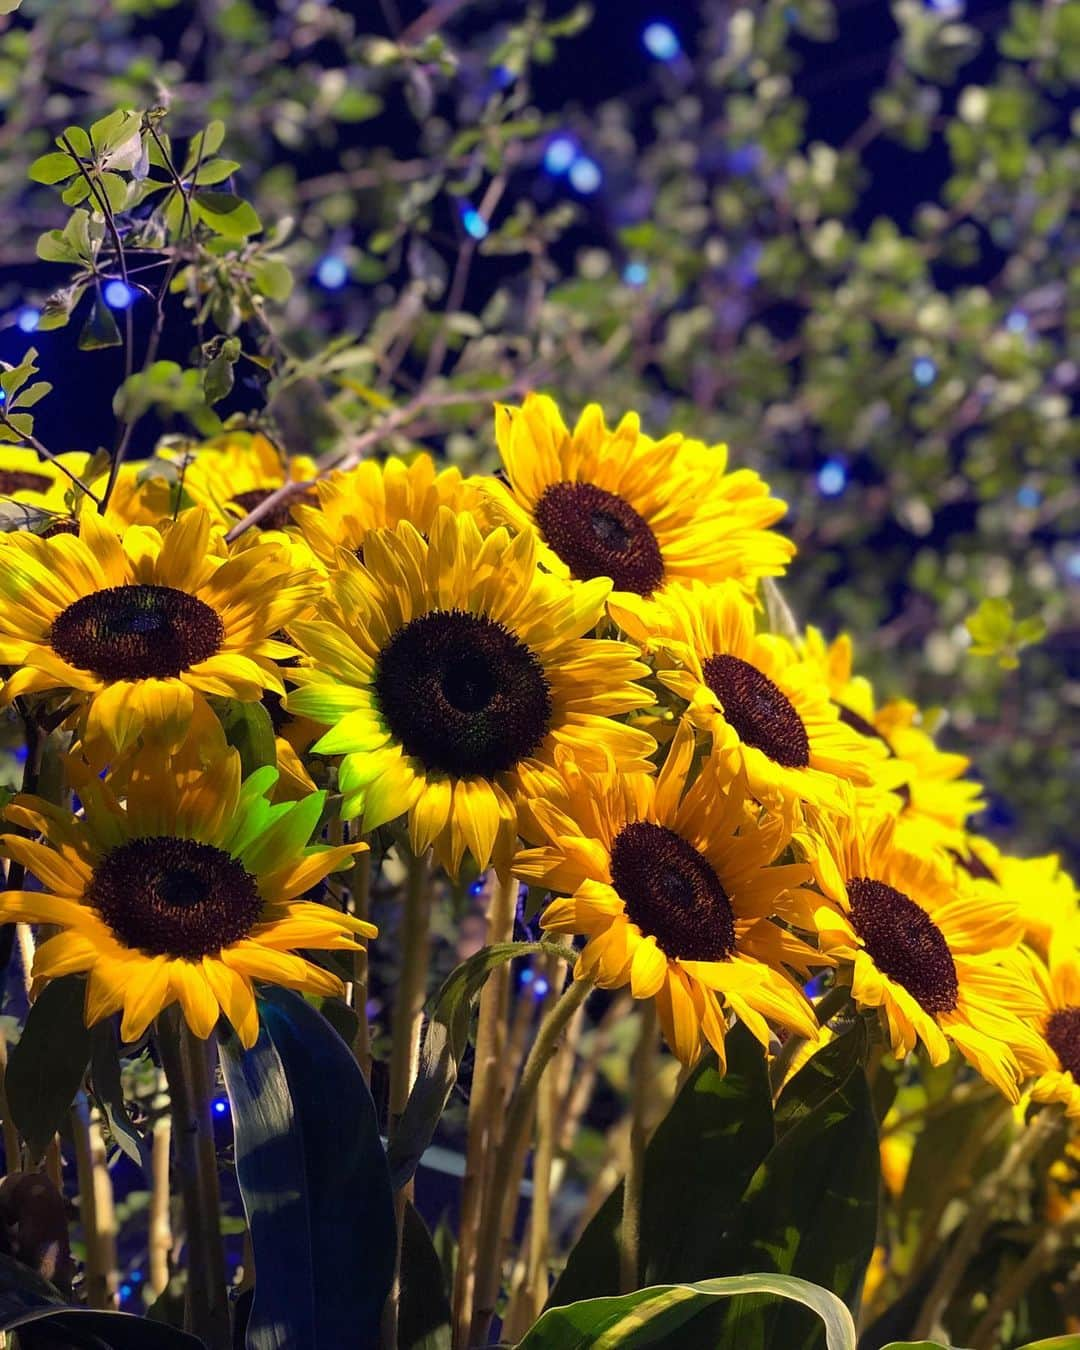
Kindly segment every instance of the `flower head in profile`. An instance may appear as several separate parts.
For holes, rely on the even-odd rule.
[[[316,462],[310,456],[300,455],[286,457],[262,434],[233,432],[197,448],[184,465],[182,472],[183,492],[188,499],[208,510],[215,522],[230,528],[288,483],[302,483],[314,478],[318,470]],[[300,502],[314,499],[314,489],[276,505],[256,522],[257,531],[280,531],[292,524],[294,510]]]
[[[653,699],[635,680],[648,673],[633,645],[588,636],[602,616],[610,582],[597,581],[577,589],[536,569],[534,538],[528,533],[512,539],[503,527],[484,537],[472,516],[440,507],[426,540],[409,521],[365,536],[363,563],[342,553],[342,565],[329,576],[330,597],[320,605],[318,621],[294,623],[289,634],[309,658],[309,665],[289,673],[298,686],[286,698],[287,709],[331,727],[313,748],[319,753],[343,755],[338,774],[346,817],[362,816],[365,831],[405,815],[415,852],[431,847],[455,874],[466,848],[482,868],[494,855],[507,862],[516,828],[520,770],[534,762],[551,763],[557,747],[567,746],[586,763],[606,763],[609,756],[622,771],[644,769],[655,745],[650,736],[613,719]]]
[[[66,512],[67,500],[73,489],[72,474],[81,478],[91,457],[81,452],[59,454],[55,462],[42,458],[31,448],[2,445],[0,449],[0,498],[29,508],[27,515],[28,523],[39,512],[62,514]]]
[[[615,617],[637,640],[654,645],[668,660],[658,668],[658,679],[688,703],[687,715],[698,727],[711,733],[714,749],[733,774],[743,771],[751,793],[763,803],[788,812],[801,801],[837,808],[843,801],[847,782],[869,784],[886,753],[876,740],[868,739],[843,724],[814,666],[800,660],[792,645],[782,637],[756,632],[756,609],[733,582],[714,587],[694,586],[667,593],[656,602],[652,616],[644,616],[634,608],[615,607]]]
[[[576,976],[593,976],[604,989],[630,985],[634,998],[654,998],[666,1040],[683,1063],[693,1063],[707,1042],[725,1063],[725,1014],[733,1011],[767,1047],[770,1021],[816,1040],[818,1027],[812,1009],[787,970],[807,974],[813,965],[830,963],[773,919],[809,923],[808,893],[799,889],[811,874],[806,866],[776,862],[788,845],[789,833],[779,817],[764,815],[746,799],[744,783],[724,781],[713,759],[691,783],[695,736],[685,722],[676,734],[658,776],[585,772],[568,758],[560,763],[561,791],[544,782],[542,796],[529,801],[527,831],[543,842],[516,855],[514,875],[564,894],[547,905],[540,920],[545,931],[584,935],[588,941],[577,962]]]
[[[844,633],[828,645],[818,630],[809,628],[804,643],[804,656],[819,668],[842,722],[857,733],[877,739],[887,752],[887,760],[878,766],[874,787],[875,793],[887,792],[891,799],[887,806],[899,815],[898,841],[914,850],[927,845],[957,850],[963,847],[967,819],[984,805],[980,785],[965,776],[971,764],[967,756],[941,750],[924,724],[924,716],[914,703],[900,698],[879,702],[869,680],[853,673],[853,650],[850,637]]]
[[[1006,854],[985,837],[968,834],[962,848],[953,852],[956,864],[970,878],[975,890],[987,890],[991,897],[1002,892],[1018,905],[1026,943],[1045,959],[1055,939],[1080,947],[1080,896],[1073,878],[1062,866],[1058,854],[1024,859]]]
[[[283,552],[271,543],[230,552],[204,510],[196,508],[157,528],[133,525],[119,535],[94,513],[84,513],[77,533],[48,538],[24,534],[0,540],[0,664],[15,668],[0,694],[3,703],[25,694],[55,695],[73,709],[73,722],[91,759],[102,764],[132,749],[142,735],[167,747],[180,744],[190,727],[196,704],[205,710],[207,696],[216,695],[254,703],[266,689],[284,692],[276,660],[296,655],[294,649],[271,636],[305,608],[316,593],[315,577],[293,572]]]
[[[1033,1024],[1039,1038],[1037,1052],[1026,1054],[1026,1065],[1036,1076],[1031,1086],[1031,1096],[1035,1101],[1063,1103],[1069,1117],[1080,1118],[1080,953],[1075,944],[1075,930],[1054,939],[1049,947],[1045,961],[1027,952],[1022,964],[1030,971],[1042,995],[1043,1005]]]
[[[308,845],[324,807],[324,793],[315,793],[298,802],[272,805],[267,797],[277,774],[264,767],[242,782],[238,752],[230,750],[208,767],[193,748],[170,760],[149,753],[138,756],[123,780],[90,778],[79,787],[84,812],[76,817],[36,797],[18,797],[4,812],[8,823],[41,837],[0,836],[0,853],[23,864],[43,889],[0,892],[0,912],[6,921],[48,924],[59,931],[38,946],[32,974],[40,980],[78,972],[87,976],[86,1024],[122,1010],[121,1038],[135,1041],[162,1009],[178,1000],[191,1030],[205,1039],[223,1012],[247,1047],[259,1034],[253,980],[262,980],[317,994],[341,994],[337,977],[296,953],[296,949],[354,950],[377,931],[372,926],[303,896],[365,845]]]
[[[726,473],[727,447],[709,447],[673,432],[657,442],[642,432],[637,414],[628,413],[612,431],[597,404],[587,406],[572,432],[567,428],[554,401],[545,395],[529,395],[520,407],[497,405],[496,435],[509,486],[492,479],[488,487],[495,507],[514,529],[536,532],[541,564],[556,575],[586,581],[605,576],[611,580],[614,597],[648,598],[693,580],[712,582],[731,577],[751,589],[759,577],[782,574],[795,551],[790,541],[769,529],[787,510],[753,471]]]
[[[454,467],[439,469],[429,455],[421,453],[407,462],[393,456],[383,461],[367,460],[353,468],[332,473],[316,484],[318,504],[303,503],[294,514],[314,555],[328,568],[336,567],[338,550],[344,549],[363,561],[363,541],[372,530],[396,527],[402,521],[408,521],[422,534],[427,536],[441,507],[482,513],[484,502],[479,490]]]
[[[1002,893],[992,899],[959,882],[955,869],[933,851],[919,857],[896,846],[896,819],[884,813],[864,826],[857,820],[853,804],[850,813],[837,815],[812,813],[813,830],[798,836],[819,886],[830,902],[817,909],[816,924],[822,949],[852,967],[852,995],[859,1006],[883,1010],[894,1055],[903,1057],[922,1041],[934,1065],[946,1062],[951,1041],[981,1074],[1015,1102],[1022,1069],[1016,1053],[1035,1039],[1026,1023],[1039,1007],[1037,988],[1013,957],[1022,931],[1016,904]]]

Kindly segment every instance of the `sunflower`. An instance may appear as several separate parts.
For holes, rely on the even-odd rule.
[[[231,527],[287,483],[300,483],[313,479],[319,470],[316,462],[309,456],[285,456],[262,434],[231,432],[194,449],[181,466],[183,490],[187,498],[210,511],[215,521]],[[309,488],[306,492],[273,508],[257,522],[258,530],[279,532],[292,524],[293,513],[300,501],[314,499],[314,490]]]
[[[685,722],[676,734],[658,776],[588,773],[567,758],[559,765],[565,789],[529,803],[529,817],[543,836],[542,846],[518,852],[513,874],[567,895],[549,902],[540,919],[544,931],[585,935],[588,940],[576,963],[575,977],[593,976],[602,988],[630,985],[634,998],[654,998],[665,1037],[680,1061],[691,1064],[707,1041],[725,1063],[725,1011],[734,1012],[767,1048],[770,1042],[769,1020],[816,1041],[818,1028],[811,1006],[785,971],[790,967],[805,976],[813,965],[829,962],[771,918],[807,922],[809,893],[798,892],[811,870],[800,864],[775,864],[790,840],[782,820],[751,809],[740,783],[725,781],[715,760],[706,761],[698,777],[688,786],[694,754],[694,732]]]
[[[15,833],[0,836],[0,853],[23,864],[44,889],[0,893],[0,912],[6,920],[46,924],[61,930],[38,946],[32,973],[39,980],[80,972],[88,975],[84,1016],[89,1026],[122,1008],[121,1038],[135,1041],[163,1008],[178,1000],[188,1024],[199,1037],[208,1037],[222,1011],[249,1048],[259,1033],[252,980],[260,979],[318,995],[342,994],[338,978],[295,953],[294,949],[354,950],[377,930],[328,906],[299,898],[366,845],[307,845],[324,808],[324,793],[315,793],[298,802],[273,805],[266,799],[277,771],[264,767],[242,782],[238,753],[230,749],[208,769],[193,749],[173,759],[147,755],[137,757],[118,797],[115,783],[91,778],[79,786],[84,813],[76,817],[37,797],[18,797],[3,813],[10,824],[44,837],[40,842]]]
[[[606,576],[612,580],[613,596],[650,597],[693,580],[710,581],[733,578],[751,590],[759,577],[783,574],[795,550],[793,543],[768,529],[785,514],[786,504],[770,496],[768,486],[749,470],[726,475],[726,446],[708,447],[674,432],[657,442],[641,432],[637,414],[627,413],[613,431],[608,429],[599,405],[588,405],[571,433],[550,397],[530,394],[521,407],[496,405],[496,435],[509,486],[492,478],[486,486],[496,509],[514,529],[538,534],[540,563],[556,575],[584,581]]]
[[[56,462],[40,458],[34,449],[4,445],[0,449],[0,498],[28,507],[27,521],[32,523],[38,512],[57,514],[65,512],[67,497],[75,487],[71,474],[82,478],[91,457],[85,453],[73,452],[58,455]]]
[[[869,785],[885,755],[883,747],[843,724],[814,666],[800,659],[791,644],[781,637],[755,633],[755,608],[734,582],[712,587],[697,585],[669,591],[644,615],[636,604],[612,606],[613,615],[634,638],[651,645],[679,663],[677,668],[658,669],[658,679],[688,704],[688,716],[698,727],[711,732],[715,749],[733,773],[744,771],[751,793],[764,804],[789,811],[799,800],[839,808],[847,781]]]
[[[971,761],[965,756],[940,750],[924,724],[924,716],[913,702],[897,698],[878,704],[870,680],[853,674],[853,649],[850,637],[844,633],[827,645],[818,629],[808,628],[804,644],[804,655],[818,667],[839,710],[840,721],[863,735],[879,739],[889,757],[876,773],[875,790],[889,792],[893,799],[889,805],[900,817],[898,842],[915,849],[927,843],[956,851],[963,847],[967,819],[983,807],[981,785],[965,777]]]
[[[456,466],[439,470],[430,456],[422,453],[407,462],[392,456],[384,461],[366,460],[352,469],[335,472],[317,482],[318,505],[301,504],[294,514],[314,555],[328,568],[336,566],[338,550],[342,548],[362,559],[364,539],[373,529],[394,528],[403,520],[409,521],[421,534],[428,535],[440,506],[484,515],[485,500],[473,482],[464,478]]]
[[[1030,1089],[1032,1098],[1038,1101],[1063,1103],[1070,1118],[1080,1117],[1080,955],[1071,934],[1062,934],[1049,944],[1046,963],[1033,955],[1026,955],[1024,963],[1035,979],[1043,998],[1043,1008],[1035,1023],[1039,1036],[1038,1053],[1027,1056],[1027,1067],[1037,1075]]]
[[[587,764],[605,763],[609,755],[622,771],[644,770],[655,745],[652,738],[611,718],[651,702],[651,694],[631,681],[648,673],[630,644],[585,637],[602,616],[610,582],[598,580],[576,589],[537,570],[533,535],[510,536],[504,527],[484,538],[472,517],[443,507],[435,514],[428,542],[409,521],[365,536],[363,564],[348,555],[329,579],[330,598],[320,606],[320,620],[291,625],[290,634],[312,665],[289,673],[299,686],[286,697],[287,709],[332,727],[312,748],[319,753],[344,755],[338,774],[347,819],[361,813],[366,831],[407,813],[412,846],[419,853],[431,845],[455,874],[467,846],[479,867],[486,866],[499,840],[499,857],[508,859],[516,825],[518,770],[534,761],[551,764],[556,746],[567,746]]]
[[[1045,957],[1055,939],[1067,940],[1073,946],[1080,947],[1080,897],[1072,877],[1062,868],[1058,854],[1026,859],[1003,854],[989,839],[974,835],[967,835],[964,847],[953,854],[957,864],[971,878],[976,889],[989,887],[991,892],[1002,891],[1018,904],[1025,931],[1025,942]]]
[[[16,668],[0,693],[0,704],[24,694],[61,694],[74,711],[73,723],[89,756],[100,764],[131,749],[143,733],[168,747],[180,744],[191,723],[194,707],[210,694],[252,703],[267,689],[284,692],[275,660],[295,656],[295,649],[270,636],[305,608],[316,593],[313,576],[291,572],[284,554],[272,542],[230,553],[204,509],[196,508],[157,528],[132,525],[120,537],[94,513],[83,514],[78,535],[59,534],[49,539],[25,534],[0,542],[0,664]]]
[[[935,1066],[948,1060],[950,1040],[981,1074],[1015,1102],[1021,1070],[1016,1051],[1033,1045],[1035,1035],[1024,1023],[1039,1009],[1037,988],[1013,957],[1022,931],[1016,904],[1003,894],[991,898],[963,885],[946,860],[932,850],[919,857],[896,846],[897,820],[886,813],[860,826],[853,805],[849,815],[812,813],[812,829],[797,836],[823,893],[831,903],[820,906],[815,917],[821,948],[839,960],[853,963],[852,992],[857,1005],[883,1009],[894,1056],[902,1059],[921,1040]]]

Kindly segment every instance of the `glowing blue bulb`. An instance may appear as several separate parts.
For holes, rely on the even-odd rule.
[[[839,459],[829,459],[820,468],[817,475],[817,488],[823,497],[835,497],[841,495],[847,486],[848,476],[846,466]]]
[[[544,153],[544,167],[551,175],[561,175],[567,173],[577,157],[577,147],[571,139],[565,136],[559,136],[550,141]]]
[[[140,1283],[143,1279],[143,1273],[137,1269],[130,1272],[129,1279],[132,1284]]]
[[[1076,581],[1080,581],[1080,549],[1074,549],[1070,555],[1066,558],[1065,565],[1065,571],[1070,580]]]
[[[132,1292],[131,1287],[128,1283],[122,1283],[119,1289],[119,1294],[121,1299],[125,1299],[129,1298]]]
[[[470,894],[475,897],[480,895],[484,892],[485,883],[484,879],[481,877],[471,884],[469,888]]]
[[[541,999],[548,993],[549,987],[549,983],[546,978],[540,977],[534,981],[533,988],[533,994],[536,999]]]
[[[127,284],[120,280],[112,280],[105,285],[103,295],[106,304],[112,308],[122,310],[128,308],[135,298],[135,292]]]
[[[520,977],[520,982],[525,985],[532,983],[534,976],[534,971],[528,968],[521,970]]]
[[[481,214],[473,207],[469,205],[463,205],[460,211],[462,224],[467,234],[476,240],[482,240],[489,234],[489,227]]]
[[[27,306],[20,310],[16,319],[17,326],[23,333],[31,333],[37,330],[41,316],[39,309]]]
[[[1029,327],[1029,318],[1023,311],[1015,310],[1008,314],[1005,323],[1007,330],[1014,334],[1020,335],[1026,333]]]
[[[933,383],[937,375],[937,368],[935,362],[927,357],[919,357],[912,364],[912,374],[916,383],[924,387]]]
[[[638,261],[628,262],[623,271],[623,279],[626,284],[635,287],[643,286],[649,279],[649,268],[645,263]]]
[[[228,1110],[228,1101],[224,1098],[217,1098],[213,1103],[213,1110],[218,1116],[226,1114]]]
[[[1021,507],[1029,509],[1035,509],[1040,505],[1042,498],[1042,494],[1037,488],[1030,486],[1023,486],[1017,490],[1016,497],[1016,501]]]
[[[949,14],[956,14],[963,11],[964,5],[964,0],[926,0],[927,7],[940,13]]]
[[[819,974],[808,981],[804,988],[804,992],[808,998],[818,998],[825,992],[826,986],[826,974]]]
[[[672,61],[680,54],[681,48],[679,37],[670,25],[662,21],[656,21],[648,24],[643,31],[642,40],[647,52],[655,59],[666,62]]]
[[[7,396],[5,391],[0,387],[0,403],[3,403],[5,401]]]
[[[316,279],[319,285],[329,290],[335,290],[343,288],[348,280],[348,269],[343,259],[334,254],[328,254],[319,261],[316,270]]]
[[[569,168],[569,177],[571,184],[575,190],[584,195],[589,195],[593,193],[600,187],[602,180],[602,173],[598,165],[591,159],[585,156],[579,156]]]

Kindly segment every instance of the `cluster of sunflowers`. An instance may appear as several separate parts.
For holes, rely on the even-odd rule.
[[[85,972],[87,1022],[123,1010],[122,1038],[134,1041],[175,1000],[194,1033],[207,1037],[223,1012],[247,1046],[258,1036],[255,979],[315,993],[341,992],[338,977],[303,953],[358,950],[376,931],[364,918],[304,897],[386,826],[418,858],[430,853],[452,876],[472,867],[549,890],[542,928],[586,938],[574,974],[655,1002],[668,1045],[688,1065],[709,1045],[721,1059],[732,1015],[769,1048],[793,1032],[815,1045],[823,1034],[808,989],[845,988],[858,1009],[880,1009],[889,1046],[901,1058],[921,1041],[934,1065],[956,1049],[1007,1096],[1061,1101],[1080,1116],[1080,955],[1076,889],[1054,859],[1009,858],[966,828],[981,803],[964,757],[940,751],[909,702],[877,702],[844,637],[766,631],[761,595],[790,563],[795,547],[773,528],[786,510],[755,472],[727,469],[726,452],[675,433],[654,441],[630,413],[612,430],[592,405],[570,431],[547,396],[495,411],[502,472],[468,477],[421,454],[317,475],[313,461],[282,457],[264,436],[235,434],[173,455],[168,475],[124,465],[103,513],[72,502],[68,474],[89,471],[84,456],[57,468],[24,451],[6,451],[0,489],[27,509],[27,524],[0,539],[0,696],[34,729],[63,731],[65,791],[56,802],[21,794],[6,809],[4,919],[51,926],[33,961],[36,980]],[[277,760],[243,777],[224,709],[261,704],[273,726]]]

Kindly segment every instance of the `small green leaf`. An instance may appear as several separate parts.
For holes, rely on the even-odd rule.
[[[264,765],[276,765],[276,745],[273,725],[268,711],[261,702],[246,703],[232,699],[224,701],[219,710],[219,715],[228,743],[240,752],[242,775],[246,777]]]
[[[37,256],[45,261],[75,264],[83,261],[79,252],[65,237],[61,230],[51,230],[39,236],[36,247]]]
[[[73,151],[82,159],[89,159],[92,155],[92,148],[89,136],[80,126],[68,126],[63,133],[63,138],[69,142]],[[57,138],[57,144],[63,146],[63,139]]]
[[[114,214],[123,210],[127,202],[128,190],[127,182],[117,174],[112,172],[103,172],[100,176],[98,181],[101,189],[104,193],[110,208]]]
[[[238,162],[225,159],[212,159],[204,162],[199,168],[193,180],[196,185],[209,185],[224,181],[241,167]]]
[[[42,398],[50,392],[53,386],[49,383],[44,381],[38,381],[21,391],[15,398],[8,401],[8,411],[18,408],[24,409],[34,406]]]
[[[250,204],[234,194],[219,192],[199,192],[192,195],[191,206],[192,214],[214,232],[229,238],[242,239],[261,230],[262,226],[257,214]]]
[[[289,267],[279,259],[261,258],[253,263],[251,269],[253,280],[257,290],[270,299],[280,302],[287,300],[293,288],[293,276]]]
[[[30,179],[36,182],[49,185],[64,181],[77,172],[77,165],[66,151],[48,153],[37,158],[30,166],[28,173]]]
[[[96,297],[89,316],[80,333],[77,346],[82,350],[94,350],[122,346],[122,339],[112,312],[100,297]]]
[[[90,186],[86,179],[80,175],[64,191],[61,195],[61,199],[65,205],[76,206],[88,198],[91,192]]]
[[[90,1039],[84,1018],[86,981],[80,976],[70,975],[51,981],[31,1007],[20,1040],[12,1049],[4,1081],[12,1117],[35,1159],[40,1158],[62,1124],[81,1085],[90,1059]]]
[[[152,1170],[150,1150],[145,1140],[132,1123],[123,1094],[120,1068],[118,1035],[114,1018],[106,1018],[91,1030],[91,1052],[90,1075],[92,1094],[104,1112],[115,1143],[141,1169],[149,1184]]]

